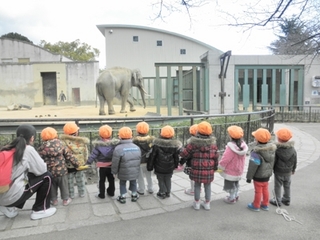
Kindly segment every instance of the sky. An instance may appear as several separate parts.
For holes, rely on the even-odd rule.
[[[83,43],[87,43],[92,47],[100,50],[100,55],[98,59],[100,69],[105,68],[105,52],[104,37],[96,26],[104,24],[123,24],[144,26],[151,27],[174,32],[185,35],[203,42],[225,52],[231,50],[233,55],[258,55],[271,54],[266,47],[277,38],[272,31],[267,29],[255,29],[247,31],[239,27],[230,27],[226,25],[233,17],[220,11],[227,11],[231,14],[230,9],[236,9],[241,12],[240,7],[235,7],[238,1],[234,0],[226,0],[222,1],[214,0],[210,3],[202,7],[190,9],[191,20],[185,11],[174,11],[170,15],[164,14],[164,19],[156,18],[155,17],[159,10],[151,4],[158,1],[154,0],[92,0],[88,1],[70,0],[57,0],[53,1],[47,0],[12,0],[1,2],[0,13],[0,36],[12,32],[18,33],[26,37],[37,45],[43,40],[52,44],[60,41],[67,42],[71,42],[78,39]]]

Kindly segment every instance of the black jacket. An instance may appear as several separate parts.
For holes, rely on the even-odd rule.
[[[154,168],[155,173],[166,174],[174,173],[173,172],[176,167],[177,168],[179,161],[179,152],[182,145],[182,144],[179,140],[173,139],[160,138],[156,138],[153,143],[152,152],[149,160],[147,163],[147,170],[151,172]]]
[[[297,164],[297,155],[296,151],[294,147],[294,142],[292,141],[287,141],[289,142],[281,143],[283,142],[278,142],[276,143],[277,149],[275,155],[274,173],[280,175],[284,176],[285,175],[290,175],[295,172]]]
[[[153,142],[155,138],[153,136],[147,135],[139,135],[133,138],[133,143],[140,147],[141,153],[141,164],[146,163],[147,163],[148,159],[147,158],[147,154],[150,150],[152,146],[152,142]]]

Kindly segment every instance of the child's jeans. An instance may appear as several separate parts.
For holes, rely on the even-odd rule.
[[[197,182],[195,182],[194,187],[194,197],[195,201],[199,201],[200,199],[201,183]],[[211,183],[206,183],[208,184],[204,184],[205,198],[206,201],[209,202],[210,202],[211,198]]]
[[[269,204],[269,195],[268,182],[263,182],[253,181],[254,185],[255,193],[253,205],[256,208],[260,208],[261,205],[266,206],[270,205]]]
[[[120,191],[120,195],[122,196],[126,194],[127,193],[126,184],[126,183],[128,180],[119,180]],[[129,190],[131,191],[133,195],[136,194],[137,190],[137,180],[129,180],[130,186],[129,184]]]

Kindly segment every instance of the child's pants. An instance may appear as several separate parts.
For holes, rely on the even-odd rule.
[[[62,200],[67,200],[69,197],[68,180],[67,174],[63,176],[59,177],[54,177],[50,193],[51,197],[51,201],[57,200],[58,194],[58,189],[60,189],[61,197]]]
[[[171,190],[171,183],[172,173],[168,174],[164,174],[156,173],[158,181],[159,189],[159,193],[163,194],[167,193],[170,194]]]
[[[106,178],[108,179],[108,183],[109,183],[107,190],[107,194],[112,197],[113,195],[114,197],[115,189],[115,180],[113,175],[111,172],[111,168],[109,167],[100,167],[99,170],[99,197],[104,198],[105,198],[105,193],[106,189],[105,188],[105,184]]]
[[[201,183],[197,182],[195,182],[194,187],[194,197],[195,201],[199,201],[200,199]],[[206,183],[208,184],[203,184],[204,186],[205,196],[205,200],[208,202],[210,202],[211,198],[211,183]]]
[[[126,194],[127,193],[126,184],[127,180],[119,180],[120,191],[120,195],[122,196]],[[130,185],[129,186],[129,190],[133,193],[131,194],[136,194],[137,190],[137,185],[136,187],[137,181],[138,180],[129,180]]]
[[[148,192],[153,192],[153,188],[152,175],[152,171],[147,171],[146,166],[146,164],[141,164],[138,178],[138,192],[144,193],[145,189],[145,187],[144,176],[145,176],[147,183]]]
[[[274,189],[275,193],[278,203],[281,203],[281,200],[288,201],[290,201],[290,191],[291,179],[291,175],[287,176],[280,176],[276,174],[274,174]],[[281,191],[282,185],[284,190],[283,196],[281,199]]]
[[[76,183],[78,188],[78,192],[79,196],[83,196],[85,192],[85,185],[84,180],[83,171],[78,171],[74,172],[68,173],[68,183],[69,193],[71,198],[74,198],[74,178],[76,179]]]
[[[256,208],[260,208],[261,205],[266,206],[270,205],[269,204],[269,195],[268,182],[263,182],[253,181],[254,185],[255,193],[253,205]]]

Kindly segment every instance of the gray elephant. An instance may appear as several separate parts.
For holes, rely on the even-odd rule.
[[[146,91],[143,86],[143,78],[139,69],[133,70],[121,67],[115,67],[106,70],[100,74],[99,78],[97,79],[96,88],[97,93],[100,103],[99,115],[106,115],[104,107],[106,101],[108,105],[108,114],[110,115],[115,114],[113,103],[114,98],[120,96],[121,102],[121,109],[120,113],[126,113],[125,107],[127,101],[130,105],[130,111],[135,111],[134,105],[132,101],[128,99],[131,87],[137,87],[140,91],[144,107],[146,107],[145,98]]]

